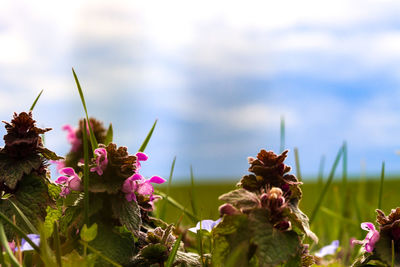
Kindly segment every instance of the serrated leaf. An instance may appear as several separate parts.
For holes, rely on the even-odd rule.
[[[59,198],[60,197],[61,187],[53,183],[49,183],[48,186],[48,192],[50,197],[55,200]]]
[[[82,240],[86,242],[89,242],[95,239],[97,235],[98,231],[98,227],[96,223],[93,224],[88,228],[86,224],[82,227],[80,234]]]
[[[374,253],[376,257],[384,262],[389,266],[391,265],[392,259],[392,241],[391,234],[392,236],[391,230],[387,230],[389,231],[381,231],[379,240],[378,241],[375,245]],[[400,264],[400,253],[395,253],[395,265],[393,266],[399,266]]]
[[[46,148],[40,148],[39,152],[43,155],[42,156],[49,160],[63,160],[64,158],[60,156],[59,156],[54,152]]]
[[[268,221],[268,217],[263,209],[255,209],[249,215],[249,228],[251,229],[253,242],[257,247],[256,254],[261,265],[259,266],[273,266],[284,263],[298,253],[301,244],[299,236],[293,231],[281,231],[273,227]]]
[[[124,198],[118,198],[116,197],[112,199],[112,205],[113,217],[119,220],[121,224],[122,225],[126,226],[127,229],[133,232],[139,230],[142,223],[141,218],[139,205],[134,201],[129,202]]]
[[[56,209],[49,207],[47,207],[46,212],[47,210],[47,214],[44,223],[44,229],[46,236],[51,236],[53,232],[54,226],[53,228],[54,222],[58,222],[62,215],[62,213],[60,209]]]
[[[105,143],[104,143],[106,146],[113,141],[113,127],[111,123],[110,124],[108,128],[105,140]]]
[[[260,203],[259,204],[259,199],[257,195],[256,194],[246,190],[242,188],[235,190],[222,195],[218,199],[228,203],[229,203],[240,209],[249,210],[258,207]]]
[[[134,255],[134,239],[132,234],[128,233],[122,234],[118,231],[113,229],[114,228],[110,225],[103,224],[98,222],[98,234],[96,238],[91,242],[91,246],[105,256],[118,263],[122,265],[126,265],[130,262]],[[103,259],[99,258],[95,266],[110,266],[110,263]]]
[[[311,238],[315,243],[318,243],[318,238],[311,230],[309,224],[309,220],[307,216],[299,209],[297,200],[293,199],[292,201],[288,203],[288,205],[290,212],[286,214],[289,218],[291,222],[293,227],[297,228],[303,233],[307,236]]]
[[[4,156],[0,158],[0,182],[4,182],[9,188],[14,189],[19,181],[21,180],[24,174],[30,174],[33,170],[37,170],[42,165],[42,161],[39,155],[32,155],[32,156],[25,158],[21,160],[10,159]]]
[[[139,256],[145,259],[148,263],[152,264],[164,262],[168,257],[168,250],[166,246],[161,244],[150,244],[142,248],[138,255]]]

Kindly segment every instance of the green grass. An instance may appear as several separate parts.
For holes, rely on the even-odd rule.
[[[380,177],[359,180],[357,177],[349,177],[346,182],[345,186],[348,191],[348,216],[344,218],[342,214],[343,199],[340,198],[346,195],[343,193],[344,187],[339,173],[335,178],[326,194],[321,206],[320,212],[316,216],[311,228],[316,233],[320,240],[319,244],[315,248],[330,244],[332,241],[340,238],[341,245],[348,246],[349,238],[364,239],[366,232],[360,229],[361,222],[369,221],[374,223],[376,215],[375,210],[379,199],[380,181]],[[235,188],[236,180],[224,183],[202,183],[199,178],[195,188],[195,195],[197,207],[201,212],[203,219],[209,218],[214,220],[219,217],[218,208],[223,203],[217,199],[222,194],[227,192]],[[305,180],[302,187],[303,193],[303,198],[300,204],[300,207],[309,217],[316,204],[316,200],[324,185],[318,184],[318,182]],[[385,179],[385,185],[382,194],[382,210],[387,213],[393,208],[399,206],[399,202],[397,194],[397,190],[400,186],[400,180],[392,179]],[[185,184],[172,184],[169,195],[189,210],[191,210],[191,200],[188,193],[191,189],[191,183]],[[181,211],[167,203],[167,212],[165,215],[165,220],[170,223],[174,223],[178,217],[182,215]],[[181,224],[192,227],[196,225],[185,215]],[[158,190],[165,192],[167,188],[160,186]],[[342,228],[345,232],[340,233],[341,225],[346,225]]]

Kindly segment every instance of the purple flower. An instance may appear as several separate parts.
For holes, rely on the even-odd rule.
[[[315,256],[323,258],[321,257],[323,257],[327,255],[331,255],[335,254],[339,246],[339,240],[334,240],[331,244],[323,247],[316,253],[315,252]]]
[[[360,241],[361,240],[353,240],[353,244],[360,244],[364,245],[365,251],[372,253],[372,252],[377,241],[379,240],[380,236],[379,232],[377,231],[372,223],[368,222],[363,222],[365,223],[361,223],[361,228],[364,230],[369,231],[366,236],[364,240]]]
[[[206,230],[209,232],[211,232],[214,227],[219,224],[222,219],[223,218],[219,218],[219,219],[215,221],[211,220],[202,220],[202,221],[197,223],[196,226],[196,227],[189,228],[188,230],[194,233],[197,233],[200,229],[205,230]]]
[[[22,239],[21,244],[21,251],[24,251],[33,250],[33,247],[24,239]],[[33,243],[35,243],[38,247],[40,243],[40,236],[36,234],[28,234],[29,239],[31,239]]]
[[[81,142],[78,138],[76,134],[76,130],[70,125],[67,124],[62,127],[62,130],[64,130],[68,132],[67,139],[68,141],[72,146],[71,150],[74,152],[76,152],[79,150],[81,143]]]
[[[22,251],[26,251],[33,250],[33,247],[24,239],[22,239],[21,244],[20,250]],[[40,242],[40,236],[36,234],[27,234],[28,238],[35,244],[38,246],[39,246]],[[10,248],[13,252],[17,251],[17,249],[14,239],[13,241],[8,243],[8,244]]]
[[[150,197],[150,201],[157,199],[153,196],[154,189],[151,183],[155,183],[160,184],[165,182],[166,180],[161,177],[157,176],[154,176],[147,180],[141,175],[137,173],[126,179],[123,185],[122,190],[126,195],[125,196],[128,201],[136,200],[136,197],[135,192],[142,195],[147,195]]]
[[[91,172],[97,172],[98,175],[102,175],[104,170],[106,169],[108,162],[107,156],[107,152],[105,148],[96,148],[94,152],[96,156],[96,166],[90,169]]]
[[[81,189],[81,181],[80,177],[76,174],[73,168],[67,167],[69,168],[64,168],[59,171],[63,176],[58,177],[55,183],[59,184],[62,186],[62,190],[60,194],[60,196],[65,197],[69,194],[71,190],[78,191],[82,190]]]

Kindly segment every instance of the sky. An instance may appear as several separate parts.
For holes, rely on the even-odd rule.
[[[294,166],[293,148],[298,147],[302,175],[310,179],[317,176],[321,157],[325,156],[324,176],[328,174],[337,152],[345,140],[348,146],[348,172],[355,177],[379,174],[383,160],[386,164],[386,174],[397,175],[400,171],[400,123],[400,1],[239,1],[97,1],[0,1],[0,119],[9,122],[14,111],[20,112],[28,109],[40,90],[45,89],[33,113],[38,125],[54,129],[46,135],[46,146],[63,156],[70,148],[61,127],[66,124],[76,125],[84,113],[70,67],[75,68],[84,91],[89,115],[113,124],[115,142],[134,154],[157,118],[158,124],[146,151],[150,157],[143,167],[143,174],[168,177],[173,157],[177,157],[174,179],[187,182],[192,164],[196,179],[211,181],[229,179],[238,180],[248,169],[247,157],[256,155],[261,148],[280,152],[280,118],[285,118],[285,147],[290,150],[287,163]]]

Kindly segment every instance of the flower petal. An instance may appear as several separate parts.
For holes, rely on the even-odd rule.
[[[155,176],[151,177],[148,181],[151,183],[161,184],[167,181],[163,178],[158,176]]]
[[[375,230],[375,227],[372,223],[368,222],[363,222],[365,223],[361,223],[361,227],[362,229],[367,231],[371,230]]]
[[[65,176],[62,176],[58,177],[55,181],[55,183],[59,184],[63,184],[67,182],[69,178]]]
[[[60,174],[65,175],[73,176],[76,175],[76,174],[73,168],[69,167],[65,168],[60,169]]]
[[[148,157],[145,153],[141,152],[137,152],[136,155],[138,161],[145,161],[149,158]]]
[[[142,195],[152,195],[153,191],[154,193],[154,189],[153,187],[149,181],[146,181],[138,185],[138,187],[137,192]]]

